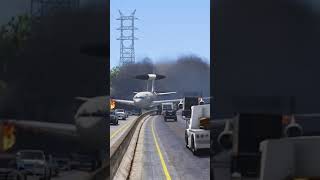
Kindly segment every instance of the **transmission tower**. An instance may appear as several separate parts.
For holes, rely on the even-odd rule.
[[[66,9],[67,10],[74,9],[79,7],[79,0],[31,0],[30,13],[32,18],[36,19],[45,15],[50,15],[58,11]]]
[[[136,10],[133,11],[130,16],[125,16],[119,9],[120,16],[121,17],[116,20],[120,20],[121,26],[116,30],[120,30],[120,37],[116,40],[120,40],[120,65],[128,64],[130,63],[134,63],[135,61],[134,42],[134,40],[138,40],[137,39],[134,35],[135,30],[137,30],[137,29],[134,25],[134,21],[139,18],[134,17],[136,16],[135,15]]]

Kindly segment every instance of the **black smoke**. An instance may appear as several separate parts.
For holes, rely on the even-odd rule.
[[[191,55],[189,56],[185,56],[159,63],[154,63],[148,58],[147,58],[140,62],[133,64],[124,66],[120,68],[119,74],[116,78],[112,79],[112,88],[111,95],[115,98],[121,98],[132,99],[134,91],[143,91],[147,89],[147,81],[140,80],[134,79],[134,76],[142,74],[151,73],[155,73],[167,76],[166,78],[155,82],[155,88],[156,92],[160,92],[175,91],[178,93],[174,95],[170,95],[169,97],[180,98],[187,94],[194,92],[200,95],[206,96],[210,96],[210,67],[208,63],[203,59],[196,56]],[[149,90],[151,90],[151,82],[149,82]]]
[[[8,73],[5,77],[9,85],[7,93],[0,103],[0,110],[4,116],[13,118],[46,121],[70,123],[74,122],[73,116],[76,109],[79,104],[73,97],[80,96],[90,97],[108,94],[108,71],[109,63],[107,58],[93,57],[81,52],[84,47],[91,46],[95,44],[107,44],[108,38],[106,16],[106,10],[94,8],[86,8],[73,11],[61,12],[56,15],[42,18],[32,26],[32,35],[25,44],[23,51],[18,54],[16,58],[12,60],[8,66]]]

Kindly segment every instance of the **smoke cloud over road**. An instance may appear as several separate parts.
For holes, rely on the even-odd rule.
[[[159,63],[153,63],[150,59],[146,58],[140,62],[133,64],[124,66],[120,68],[118,76],[117,76],[111,80],[111,96],[115,98],[121,98],[132,99],[134,91],[142,91],[147,90],[147,81],[140,80],[134,79],[134,76],[142,74],[151,73],[155,73],[167,76],[166,78],[161,80],[156,81],[155,86],[156,92],[175,91],[178,93],[175,95],[170,95],[170,97],[179,98],[183,97],[184,94],[197,93],[204,96],[210,96],[210,65],[201,58],[196,56],[191,55],[177,58],[172,60]],[[149,90],[151,90],[151,82],[149,82]],[[163,98],[168,98],[168,96]]]

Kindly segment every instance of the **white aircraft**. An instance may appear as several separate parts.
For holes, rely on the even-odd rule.
[[[159,93],[155,92],[154,86],[155,80],[165,79],[165,76],[156,74],[143,74],[145,75],[140,75],[136,76],[136,79],[147,80],[152,82],[151,91],[133,92],[136,94],[133,98],[133,100],[127,100],[113,99],[114,102],[128,105],[132,105],[142,109],[149,109],[157,106],[167,102],[181,102],[181,99],[161,100],[156,100],[158,95],[159,96],[173,94],[177,93],[175,92],[169,92]]]

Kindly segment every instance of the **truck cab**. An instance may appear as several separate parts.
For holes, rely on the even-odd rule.
[[[198,105],[199,105],[199,101],[198,97],[193,97],[189,96],[191,97],[184,97],[182,107],[183,105],[182,110],[182,117],[185,119],[189,119],[191,116],[191,106]],[[181,107],[181,104],[180,105]]]
[[[192,106],[191,109],[191,115],[190,119],[186,120],[185,141],[187,149],[188,148],[192,151],[194,155],[197,155],[199,150],[202,149],[209,149],[210,147],[210,131],[209,127],[210,111],[210,104],[206,104],[204,105],[200,105]]]
[[[162,114],[164,118],[164,121],[167,121],[168,119],[172,119],[176,121],[177,121],[177,117],[176,112],[174,109],[174,107],[173,103],[162,103]]]

